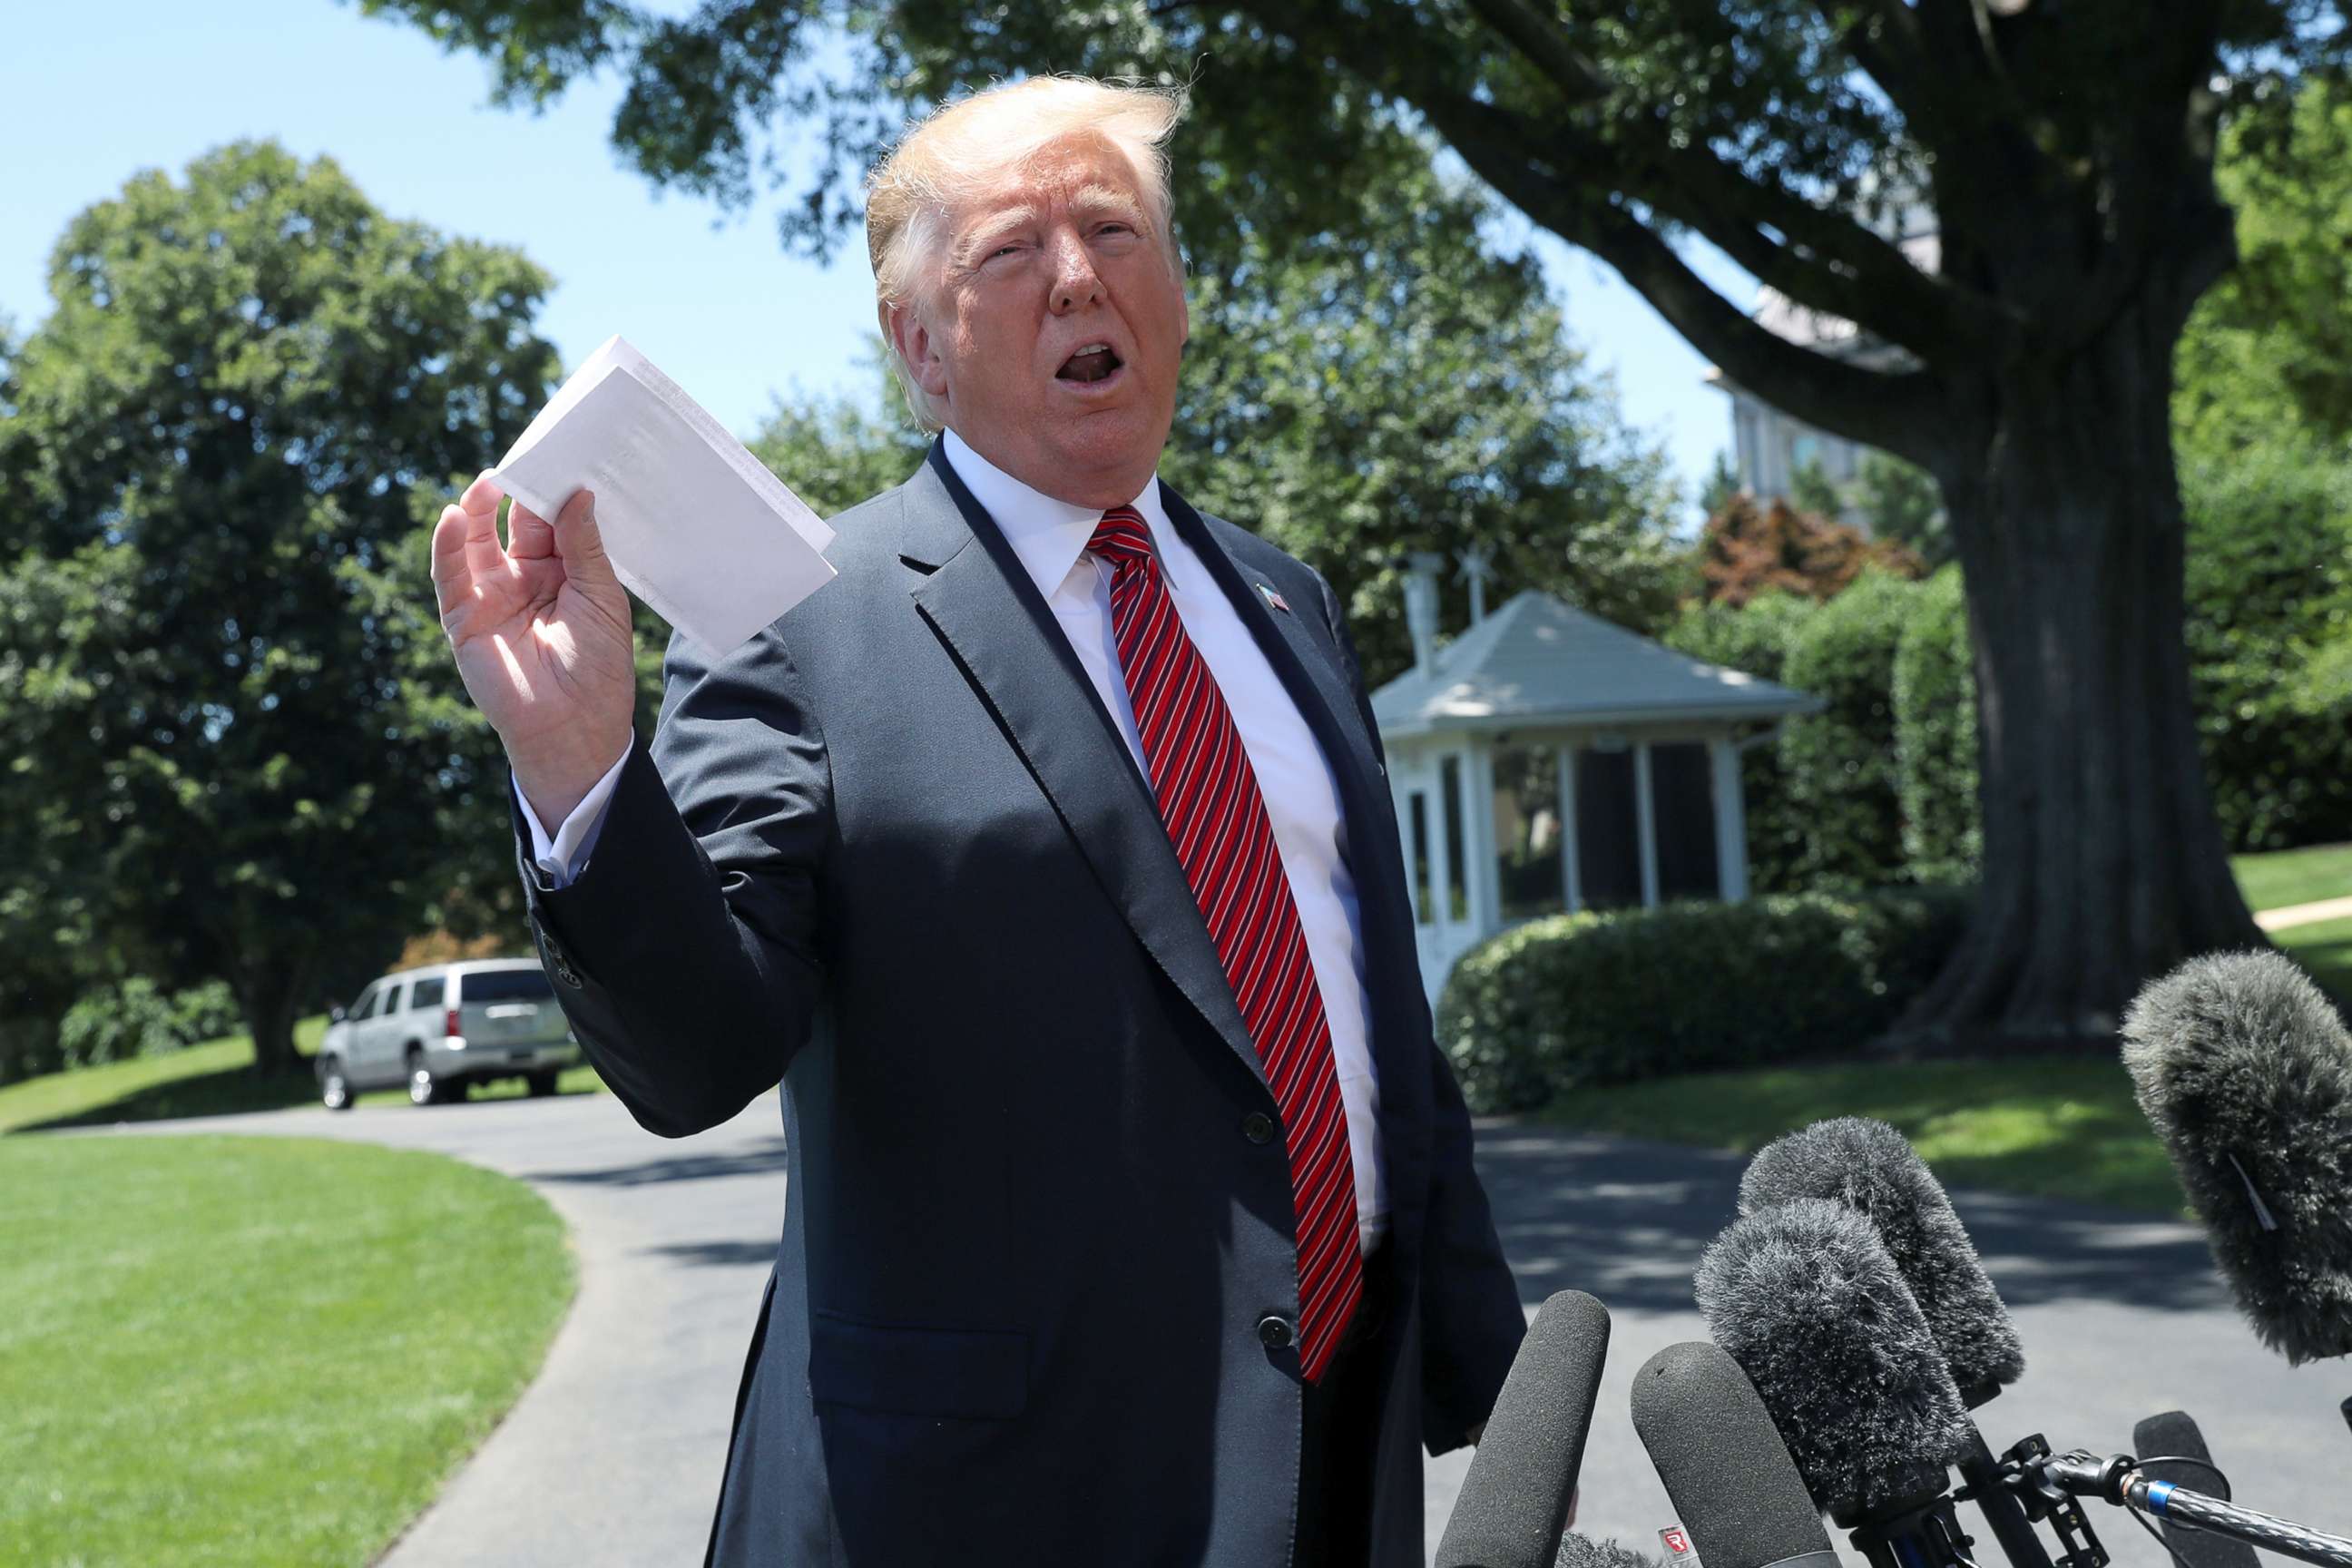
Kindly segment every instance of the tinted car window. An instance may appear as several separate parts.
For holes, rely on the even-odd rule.
[[[370,1016],[379,994],[377,988],[372,985],[364,990],[354,1001],[347,1011],[346,1017],[352,1019],[362,1019]]]
[[[403,983],[393,983],[386,987],[383,1000],[380,1003],[377,1010],[379,1014],[388,1015],[401,1010],[400,995],[404,987]]]
[[[460,999],[468,1004],[503,1001],[551,999],[554,994],[551,983],[541,970],[498,971],[468,973],[458,977]]]
[[[443,1000],[445,981],[441,976],[420,978],[414,983],[410,1005],[411,1009],[424,1008],[440,1005]]]

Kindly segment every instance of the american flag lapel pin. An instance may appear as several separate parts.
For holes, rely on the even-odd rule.
[[[1271,606],[1286,614],[1291,614],[1290,607],[1279,593],[1267,584],[1261,583],[1256,585]]]

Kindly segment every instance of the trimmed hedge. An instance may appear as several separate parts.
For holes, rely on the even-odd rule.
[[[1949,885],[1976,881],[1981,863],[1981,822],[1978,792],[1978,720],[1971,643],[1962,580],[1957,567],[1948,567],[1915,589],[1912,608],[1900,635],[1893,671],[1896,784],[1901,805],[1904,866],[1910,879],[1925,884]]]
[[[1859,889],[1884,884],[1903,867],[1901,816],[1895,758],[1894,669],[1898,644],[1921,592],[1916,584],[1883,572],[1871,570],[1806,620],[1789,649],[1782,678],[1786,684],[1825,700],[1824,710],[1790,719],[1779,747],[1790,805],[1805,823],[1806,847],[1799,869],[1801,885],[1813,889]]]
[[[1801,893],[1731,904],[1698,901],[1611,914],[1586,912],[1533,921],[1496,935],[1465,954],[1449,977],[1437,1005],[1437,1032],[1472,1109],[1485,1113],[1536,1109],[1573,1088],[1707,1070],[1846,1057],[1885,1030],[1930,980],[1958,942],[1974,893],[1965,889],[1905,889],[1842,896]]]

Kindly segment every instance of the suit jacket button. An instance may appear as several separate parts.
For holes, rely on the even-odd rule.
[[[1253,1111],[1244,1117],[1241,1125],[1243,1135],[1253,1144],[1265,1145],[1274,1138],[1276,1128],[1273,1119],[1261,1112]]]
[[[1285,1319],[1277,1315],[1268,1315],[1261,1320],[1257,1325],[1258,1333],[1262,1343],[1270,1350],[1282,1350],[1289,1347],[1293,1342],[1293,1326]]]

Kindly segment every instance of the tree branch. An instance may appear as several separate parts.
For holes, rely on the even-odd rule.
[[[1456,151],[1530,217],[1608,262],[1676,330],[1734,380],[1807,423],[1925,463],[1930,458],[1923,434],[1938,426],[1940,408],[1934,377],[1925,372],[1874,372],[1790,343],[1749,319],[1709,287],[1647,226],[1615,204],[1536,174],[1517,149],[1495,142],[1476,125],[1449,123],[1455,105],[1430,112]]]
[[[1571,101],[1588,101],[1606,98],[1614,86],[1584,52],[1577,48],[1566,28],[1553,16],[1544,15],[1527,0],[1468,0],[1469,7],[1532,63]]]

